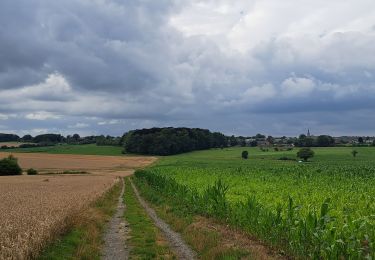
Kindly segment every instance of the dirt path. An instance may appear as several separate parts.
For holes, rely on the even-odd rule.
[[[197,257],[196,253],[184,242],[180,235],[171,229],[168,224],[167,224],[157,216],[156,212],[151,208],[148,205],[142,198],[139,193],[133,182],[129,179],[133,188],[137,198],[140,203],[146,211],[155,224],[162,232],[167,241],[168,241],[171,248],[179,259],[188,259],[186,260],[196,259]]]
[[[124,216],[125,206],[123,202],[123,198],[125,186],[123,178],[121,178],[122,182],[122,190],[118,202],[117,211],[108,224],[108,228],[104,237],[105,245],[104,243],[103,254],[102,259],[107,260],[128,259],[129,255],[129,250],[126,246],[125,241],[128,230],[127,226],[123,217]]]

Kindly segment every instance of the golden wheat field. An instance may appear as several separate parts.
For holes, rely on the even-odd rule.
[[[116,176],[122,176],[131,173],[129,169],[146,165],[155,159],[137,158],[133,160],[123,157],[112,158],[97,156],[84,156],[33,154],[16,155],[23,167],[34,167],[41,170],[45,169],[57,171],[70,170],[94,170],[94,174],[43,175],[29,176],[0,176],[0,259],[26,259],[35,257],[44,246],[67,228],[74,217],[91,202],[98,198],[118,180]],[[6,157],[3,153],[1,157]]]

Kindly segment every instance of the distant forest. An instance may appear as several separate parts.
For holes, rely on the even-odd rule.
[[[73,144],[92,144],[103,145],[122,146],[122,138],[120,137],[106,136],[102,135],[98,136],[88,136],[82,137],[77,134],[69,135],[65,137],[60,134],[44,134],[38,135],[34,137],[30,135],[24,135],[23,137],[13,134],[8,134],[0,133],[0,142],[20,142],[24,143],[19,146],[21,148],[39,147],[42,146],[52,146],[60,143]],[[6,147],[6,145],[1,146],[2,149],[10,148],[12,147]]]
[[[213,148],[226,147],[228,143],[228,139],[224,134],[216,132],[213,133],[206,129],[192,128],[179,128],[168,127],[164,128],[156,128],[137,130],[131,131],[124,135],[123,142],[124,140],[124,151],[128,153],[146,154],[153,155],[169,155],[183,153],[198,150]]]

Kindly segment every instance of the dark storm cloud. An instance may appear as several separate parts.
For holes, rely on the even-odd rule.
[[[2,0],[0,4],[0,124],[3,130],[40,132],[59,129],[63,132],[78,131],[85,133],[102,131],[118,135],[131,128],[170,125],[181,125],[211,128],[229,133],[243,134],[260,132],[297,134],[308,125],[338,134],[344,131],[332,129],[335,123],[346,131],[369,131],[373,126],[371,119],[357,124],[355,128],[350,125],[366,111],[375,110],[375,57],[370,53],[375,53],[374,19],[370,12],[373,2],[365,0],[343,4],[336,0],[329,3],[319,0],[308,8],[300,2],[289,0],[282,4],[276,0],[256,1],[182,1],[163,0],[159,1],[79,0],[54,1],[40,0]],[[343,20],[341,13],[349,12],[348,16]],[[297,114],[299,122],[290,118]]]
[[[167,35],[161,27],[165,24],[169,10],[173,6],[169,1],[150,2],[146,4],[135,1],[126,1],[126,4],[116,1],[1,1],[1,53],[0,68],[3,75],[1,84],[1,88],[15,87],[40,80],[48,73],[57,71],[66,76],[73,85],[82,89],[115,91],[128,90],[138,90],[158,84],[165,73],[166,66],[159,66],[163,63],[167,63],[168,54],[164,50],[167,46]],[[26,77],[31,77],[27,82],[14,80]]]

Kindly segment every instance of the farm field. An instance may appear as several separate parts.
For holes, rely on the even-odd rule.
[[[3,146],[14,147],[18,147],[23,144],[25,143],[19,142],[0,142],[0,147]]]
[[[0,259],[14,258],[18,258],[22,259],[26,256],[35,257],[38,252],[46,245],[46,241],[50,241],[58,234],[64,231],[69,224],[70,219],[89,203],[93,201],[101,195],[113,185],[116,180],[115,176],[47,176],[23,176],[19,177],[0,177],[0,206],[1,210],[0,235]]]
[[[39,153],[62,154],[68,154],[89,155],[98,155],[119,156],[123,156],[122,152],[123,148],[119,146],[98,146],[95,144],[73,145],[64,144],[60,145],[43,147],[21,148],[7,149],[6,152],[10,152],[33,153]],[[4,143],[0,143],[0,146],[6,144]],[[7,145],[10,146],[12,145]]]
[[[97,199],[118,181],[118,177],[126,176],[132,173],[134,168],[143,167],[153,162],[156,158],[148,157],[130,157],[108,156],[75,155],[42,154],[32,153],[16,153],[20,166],[24,169],[31,167],[35,168],[42,174],[34,176],[23,175],[19,176],[0,176],[0,206],[1,210],[0,217],[0,259],[22,259],[36,256],[40,251],[46,245],[69,226],[74,216],[91,203]],[[88,174],[59,174],[46,175],[42,173],[63,173],[78,173],[83,172]],[[0,153],[0,158],[6,157],[10,153]]]
[[[342,257],[361,258],[374,255],[375,223],[375,148],[369,147],[355,148],[358,152],[356,159],[350,154],[353,148],[344,147],[340,148],[314,148],[315,157],[305,164],[290,160],[277,160],[283,156],[294,160],[297,150],[274,152],[276,151],[263,152],[256,148],[236,148],[202,151],[162,158],[157,164],[136,174],[137,178],[148,183],[150,187],[185,204],[191,211],[221,219],[252,234],[292,255],[299,256],[319,257],[336,259]],[[249,150],[249,160],[240,159],[242,150]]]
[[[79,171],[93,173],[113,172],[117,174],[124,171],[131,170],[138,167],[143,167],[155,161],[155,157],[144,157],[138,156],[131,157],[109,156],[87,155],[51,154],[25,153],[14,153],[15,157],[17,157],[19,164],[23,169],[32,168],[36,169],[41,173],[60,173],[66,171]],[[12,153],[4,153],[0,152],[0,158],[5,158]]]

